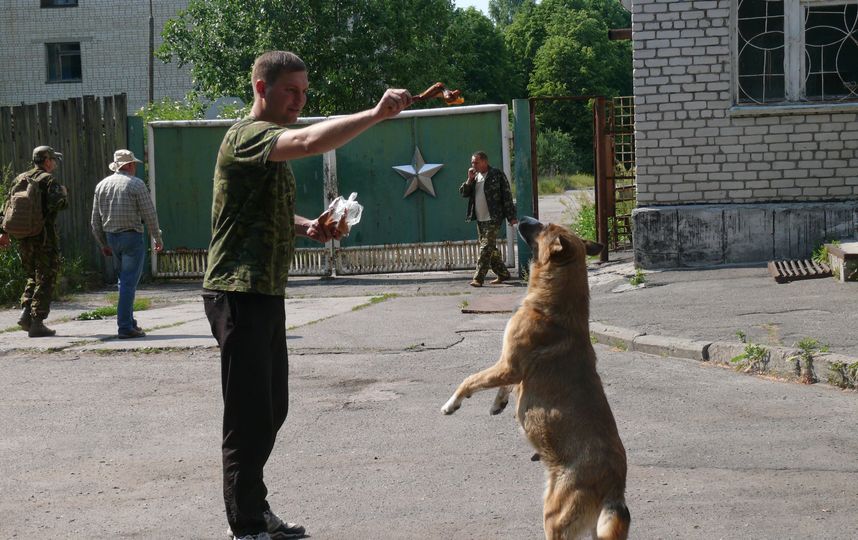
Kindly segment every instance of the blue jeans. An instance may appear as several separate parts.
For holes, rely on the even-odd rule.
[[[133,315],[133,306],[136,290],[143,268],[145,252],[144,238],[143,233],[132,231],[131,232],[107,233],[107,242],[113,253],[114,265],[118,272],[118,285],[119,295],[117,311],[117,320],[119,332],[130,332],[135,326],[135,321]]]

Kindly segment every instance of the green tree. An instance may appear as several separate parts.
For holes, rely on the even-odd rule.
[[[252,98],[249,77],[253,61],[262,51],[285,48],[295,52],[307,62],[312,86],[306,113],[331,115],[372,106],[387,86],[418,88],[427,86],[436,80],[436,73],[443,73],[446,62],[438,50],[445,37],[454,10],[452,0],[427,0],[400,2],[392,0],[292,0],[190,0],[188,7],[165,25],[159,56],[163,61],[190,64],[197,92],[208,98],[235,95],[249,102]]]
[[[521,87],[512,57],[505,45],[502,34],[485,15],[472,7],[464,10],[458,9],[453,16],[444,39],[443,48],[447,62],[447,74],[446,82],[449,87],[460,89],[468,104],[489,102],[494,103],[506,103],[516,96],[516,89]]]
[[[543,0],[540,4],[524,3],[505,32],[506,42],[512,53],[523,60],[522,69],[526,69],[528,94],[534,96],[587,95],[604,95],[609,97],[632,94],[631,43],[608,40],[608,29],[629,26],[629,16],[615,0]],[[539,123],[547,129],[562,131],[570,135],[577,155],[576,161],[583,164],[588,172],[592,172],[592,112],[586,105],[556,102],[553,106],[540,108]]]
[[[511,23],[516,13],[525,0],[490,0],[488,6],[490,17],[497,27],[502,30]]]

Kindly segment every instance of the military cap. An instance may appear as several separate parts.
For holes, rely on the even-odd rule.
[[[53,158],[57,160],[62,161],[62,154],[56,151],[52,147],[43,145],[37,147],[33,150],[32,159],[34,163],[40,163],[49,158]]]

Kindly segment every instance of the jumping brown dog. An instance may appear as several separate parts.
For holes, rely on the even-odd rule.
[[[533,250],[527,296],[507,325],[500,359],[494,366],[467,377],[441,410],[445,415],[457,411],[464,399],[483,389],[500,387],[491,409],[491,414],[498,414],[506,406],[511,388],[515,386],[518,394],[517,419],[546,468],[546,489],[544,497],[544,528],[546,540],[572,540],[587,534],[599,539],[627,539],[631,517],[624,499],[627,469],[626,454],[596,368],[596,357],[589,335],[589,294],[586,256],[598,254],[603,247],[599,244],[583,241],[566,228],[556,225],[544,225],[532,218],[525,217],[519,221],[519,232]]]

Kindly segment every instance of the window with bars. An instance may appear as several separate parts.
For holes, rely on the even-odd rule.
[[[78,4],[78,0],[41,0],[40,5],[41,8],[64,7],[76,7]]]
[[[80,82],[82,78],[81,58],[80,43],[74,42],[69,43],[46,43],[47,79],[48,82]]]
[[[737,101],[741,104],[770,104],[800,102],[835,102],[858,101],[858,0],[738,0],[737,67]]]

